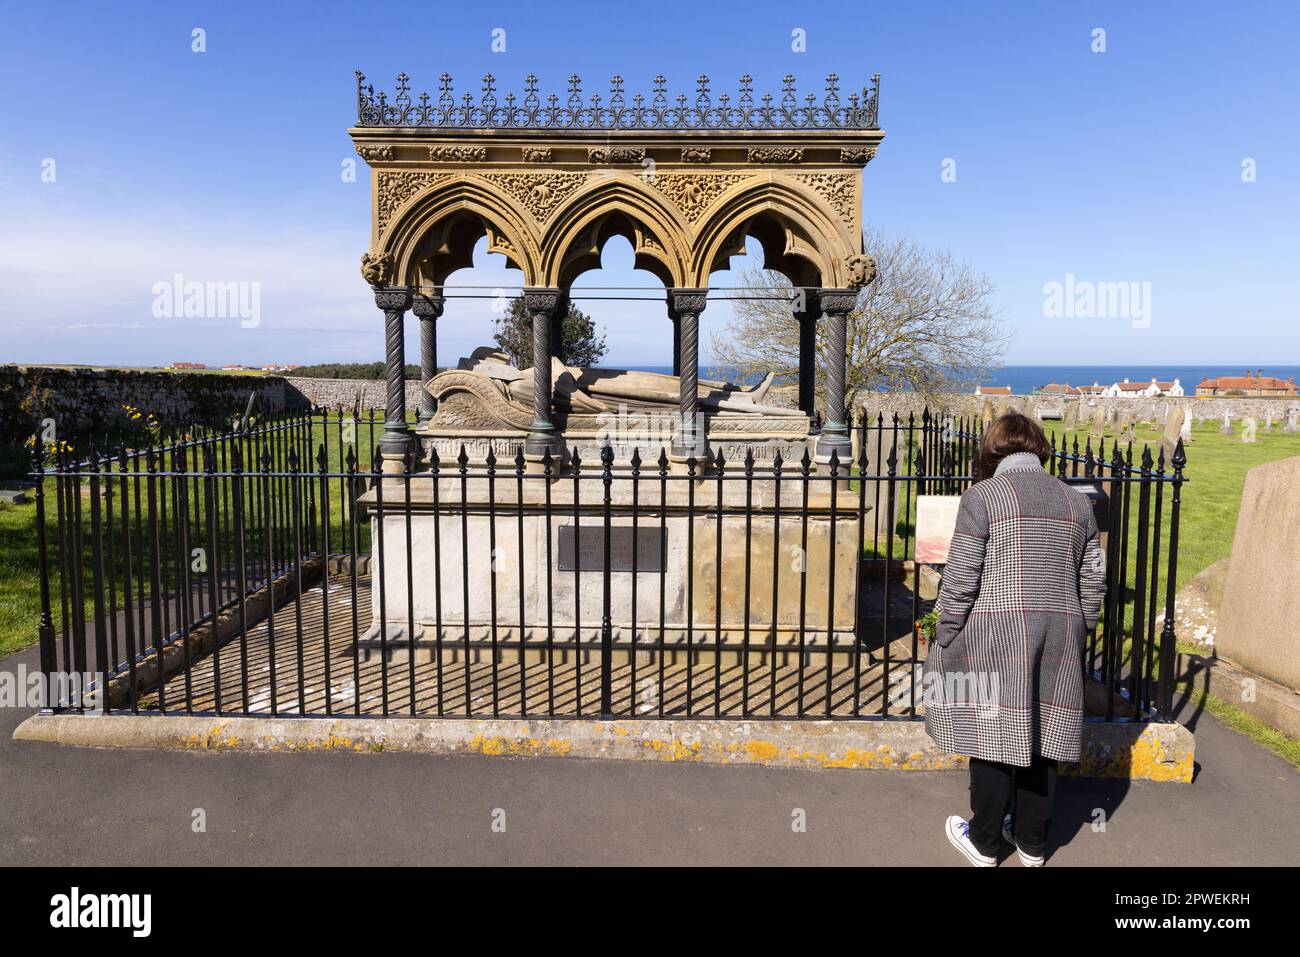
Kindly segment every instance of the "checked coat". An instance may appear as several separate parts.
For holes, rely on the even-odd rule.
[[[1086,497],[1046,472],[1033,453],[1015,453],[1003,459],[992,478],[975,483],[963,494],[939,597],[940,614],[924,671],[925,726],[929,735],[945,751],[1023,767],[1036,755],[1063,761],[1078,762],[1084,702],[1084,635],[1095,626],[1105,594],[1105,562],[1091,505]]]

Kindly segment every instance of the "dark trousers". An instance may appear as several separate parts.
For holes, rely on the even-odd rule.
[[[969,836],[976,849],[988,856],[996,856],[1002,841],[1001,835],[1004,817],[1009,812],[1012,816],[1012,829],[1018,845],[1028,854],[1040,856],[1045,850],[1057,776],[1057,761],[1035,755],[1029,768],[970,758],[970,796],[972,813]]]

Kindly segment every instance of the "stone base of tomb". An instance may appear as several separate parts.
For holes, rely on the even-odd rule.
[[[850,639],[854,630],[858,569],[863,539],[858,497],[847,480],[815,475],[808,480],[757,478],[750,482],[670,475],[660,479],[657,473],[634,480],[618,471],[609,483],[609,624],[617,647],[629,653],[634,633],[639,652],[646,642],[683,654],[733,654],[743,647],[748,628],[750,648],[774,641],[779,654],[797,653],[800,634],[807,645]],[[409,622],[414,621],[417,652],[431,656],[446,655],[491,653],[492,634],[518,648],[521,621],[525,655],[543,652],[547,638],[570,654],[586,653],[593,640],[599,648],[605,610],[606,482],[595,478],[525,476],[521,482],[511,470],[493,477],[417,474],[408,482],[389,479],[360,499],[370,513],[372,569],[370,606],[374,622],[384,621],[388,641],[381,640],[377,623],[359,644],[361,653],[410,651]]]

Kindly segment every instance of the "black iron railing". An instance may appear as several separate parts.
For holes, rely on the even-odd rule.
[[[635,130],[658,131],[687,130],[877,130],[880,74],[872,75],[870,86],[851,91],[841,100],[838,74],[827,75],[823,95],[797,95],[794,75],[785,75],[780,98],[768,93],[755,98],[750,75],[741,75],[737,95],[712,93],[709,76],[699,75],[692,94],[680,93],[670,99],[664,75],[656,75],[651,96],[625,94],[622,76],[611,77],[608,96],[583,94],[581,77],[570,75],[565,98],[557,94],[539,95],[537,76],[528,74],[521,98],[510,92],[499,99],[494,75],[484,75],[479,94],[455,95],[450,74],[442,73],[436,98],[425,92],[412,99],[408,77],[404,72],[396,77],[393,97],[369,84],[364,74],[357,70],[357,127],[411,127],[445,129]]]
[[[934,576],[913,560],[917,496],[958,494],[971,484],[981,429],[973,420],[932,415],[859,418],[852,463],[721,458],[670,463],[666,455],[616,461],[612,447],[530,462],[522,454],[408,458],[382,470],[374,444],[383,428],[378,415],[315,410],[222,431],[205,431],[107,454],[64,447],[36,463],[41,601],[40,663],[45,675],[88,674],[93,694],[60,707],[135,713],[517,717],[917,718],[924,647],[915,624],[933,606]],[[1095,486],[1102,495],[1109,589],[1099,625],[1086,641],[1086,669],[1101,693],[1097,715],[1111,720],[1170,714],[1173,696],[1174,598],[1184,457],[1127,445],[1055,440],[1049,470],[1070,484]]]

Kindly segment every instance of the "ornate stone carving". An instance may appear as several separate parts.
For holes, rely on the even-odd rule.
[[[523,147],[521,151],[523,163],[550,163],[552,160],[552,149],[549,147]]]
[[[876,276],[876,265],[870,256],[864,254],[847,257],[845,261],[845,267],[847,280],[850,287],[859,289],[873,282]]]
[[[625,164],[638,164],[644,161],[646,154],[645,148],[635,147],[597,147],[588,149],[588,159],[590,163],[606,165]]]
[[[876,155],[877,147],[861,147],[859,148],[840,148],[840,161],[843,163],[850,163],[860,165],[866,165]]]
[[[553,172],[537,173],[502,173],[483,173],[486,179],[504,188],[520,201],[539,222],[544,222],[555,209],[557,205],[574,192],[586,181],[586,174]]]
[[[531,314],[541,312],[548,314],[553,313],[559,305],[560,293],[558,289],[525,289],[523,294],[527,311]]]
[[[392,146],[384,145],[380,146],[368,145],[357,146],[357,153],[368,163],[372,163],[378,161],[392,161],[394,158],[394,152]]]
[[[804,149],[795,147],[759,147],[747,149],[747,160],[752,163],[772,163],[791,164],[803,162],[804,157]]]
[[[711,163],[711,149],[704,147],[686,147],[681,149],[681,161],[685,163]]]
[[[856,184],[859,174],[852,172],[842,173],[816,173],[796,174],[795,178],[809,186],[828,202],[846,224],[851,224],[855,221]]]
[[[744,177],[738,174],[683,173],[661,172],[654,179],[653,185],[671,199],[681,211],[689,223],[696,221],[714,200],[730,187],[741,181]]]
[[[858,292],[854,289],[828,289],[824,288],[817,291],[818,302],[824,314],[829,315],[849,313],[856,305]]]
[[[395,266],[393,257],[389,253],[374,254],[367,252],[361,256],[361,272],[366,282],[376,288],[387,286],[391,280]]]
[[[442,296],[431,296],[417,293],[412,300],[412,311],[416,318],[434,320],[440,318],[444,310],[445,300]]]
[[[387,313],[402,313],[411,306],[412,297],[409,288],[396,286],[394,287],[376,287],[374,291],[375,302],[377,307]]]
[[[426,188],[449,179],[450,174],[421,171],[390,171],[379,173],[377,207],[379,231],[381,235],[386,231],[398,209],[409,199]]]
[[[703,311],[707,304],[707,290],[684,290],[680,291],[673,291],[671,295],[673,312],[678,315],[691,314],[697,315]]]
[[[437,162],[482,162],[486,160],[487,152],[485,147],[474,146],[435,145],[428,148],[429,160]]]

